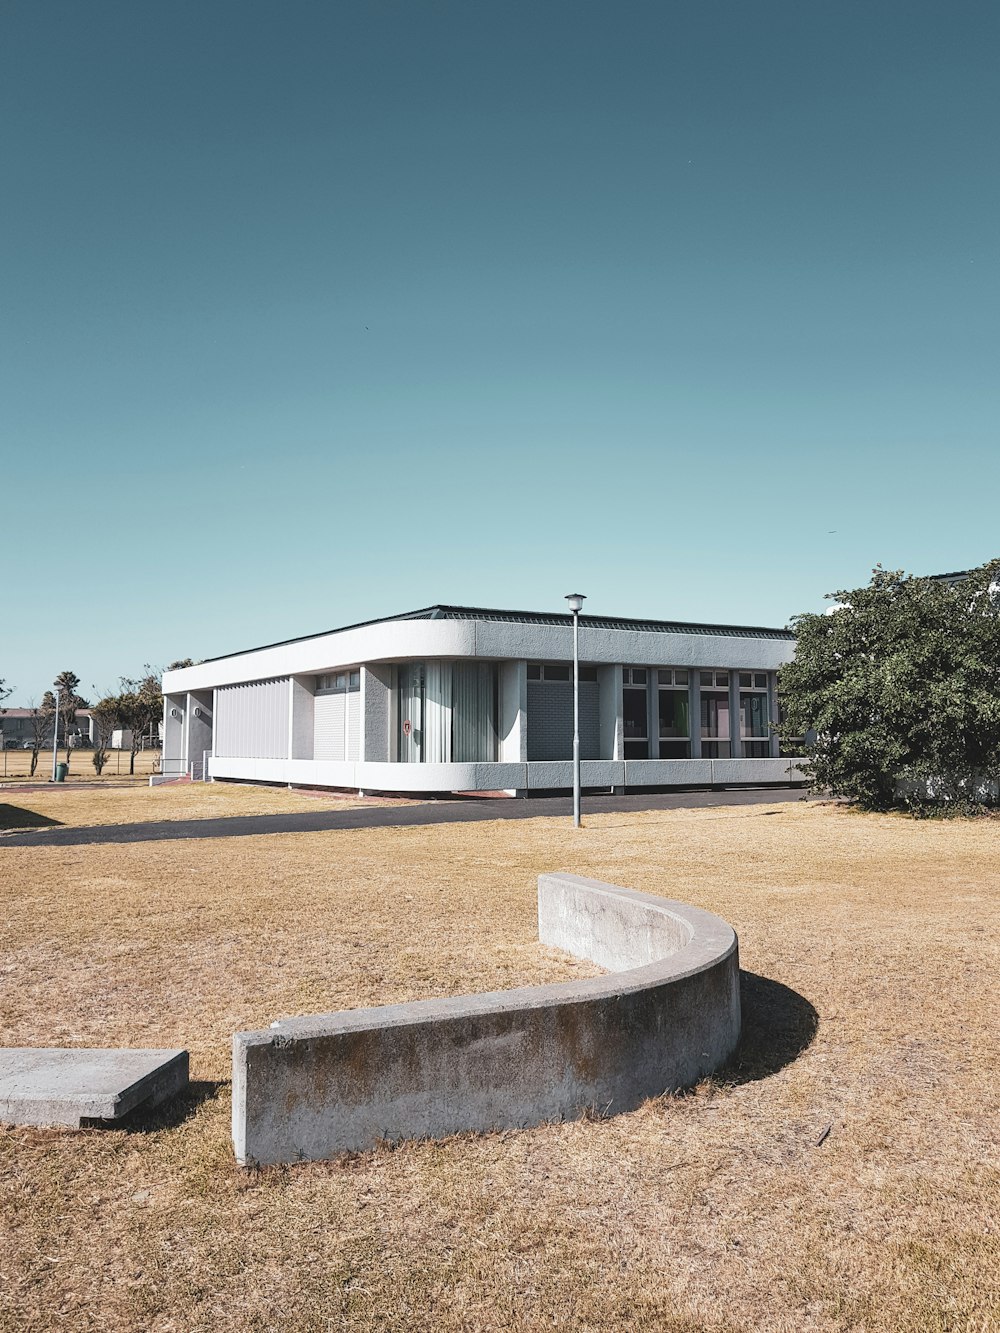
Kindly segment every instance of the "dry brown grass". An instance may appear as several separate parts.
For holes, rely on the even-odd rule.
[[[291,790],[285,788],[225,783],[180,783],[151,787],[73,787],[56,784],[47,789],[35,791],[0,790],[0,830],[10,831],[48,825],[50,821],[59,826],[86,826],[223,817],[233,815],[277,814],[353,807],[373,803],[372,798],[364,799],[330,792]],[[393,798],[393,803],[411,803],[404,798]]]
[[[0,1328],[93,1330],[543,1330],[990,1330],[999,1327],[996,997],[1000,827],[995,823],[920,823],[805,805],[598,816],[578,835],[564,821],[540,820],[148,845],[0,850],[5,907],[0,1039],[12,1043],[188,1045],[203,1094],[180,1120],[143,1133],[0,1131]],[[760,1024],[763,986],[750,984],[748,1063],[739,1075],[619,1117],[379,1150],[343,1162],[242,1174],[233,1164],[228,1135],[228,1034],[285,1014],[556,979],[582,971],[534,940],[534,876],[557,867],[696,902],[728,918],[740,931],[743,966],[799,993],[800,1002],[772,987],[772,1019],[795,1027],[806,1001],[819,1013],[815,1040],[792,1061],[777,1030]]]
[[[71,748],[69,755],[69,770],[66,780],[68,784],[87,782],[148,784],[149,774],[159,771],[160,751],[152,749],[138,752],[135,757],[134,774],[130,775],[130,751],[110,751],[103,773],[98,776],[92,762],[93,748]],[[41,752],[34,777],[30,773],[31,751],[8,749],[0,751],[0,781],[14,784],[44,782],[52,777],[52,754],[51,745]],[[66,750],[60,745],[58,758],[59,763],[66,762]]]

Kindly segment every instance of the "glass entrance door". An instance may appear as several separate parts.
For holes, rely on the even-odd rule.
[[[422,661],[400,665],[398,669],[398,758],[400,762],[420,763],[423,759],[425,668]]]

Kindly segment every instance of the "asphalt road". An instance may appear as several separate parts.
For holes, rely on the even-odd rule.
[[[406,806],[371,806],[309,812],[64,828],[58,826],[0,836],[0,847],[102,845],[370,828],[409,826],[560,816],[571,818],[572,798],[567,796],[502,799],[474,798],[430,801]],[[594,795],[582,797],[583,820],[588,814],[763,804],[806,799],[803,789],[761,788],[718,791],[694,791],[620,796]]]

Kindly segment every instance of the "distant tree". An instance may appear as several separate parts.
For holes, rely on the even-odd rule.
[[[98,700],[90,710],[94,725],[92,762],[97,774],[101,774],[107,761],[114,731],[121,727],[121,702],[118,696],[106,695]]]
[[[1000,777],[1000,559],[976,569],[955,585],[876,568],[868,587],[832,593],[834,607],[826,614],[806,614],[795,618],[796,657],[778,673],[785,735],[815,732],[815,742],[805,747],[810,776],[815,786],[852,799],[865,809],[884,810],[901,804],[920,805],[930,793],[959,810],[978,803],[983,780]]]
[[[162,695],[159,675],[147,664],[144,668],[144,675],[138,678],[122,678],[120,699],[122,724],[131,731],[130,775],[134,773],[135,756],[142,749],[145,738],[153,736],[162,715]]]
[[[56,677],[53,683],[58,692],[59,718],[55,720],[63,725],[67,764],[70,758],[70,735],[71,727],[75,723],[77,710],[88,707],[87,700],[78,694],[79,678],[73,671],[62,671]]]
[[[31,756],[29,776],[35,775],[41,751],[45,748],[54,712],[54,697],[50,692],[46,692],[41,707],[36,707],[33,700],[29,700],[29,711],[28,720],[30,732]]]
[[[193,658],[174,660],[165,668],[146,663],[143,668],[143,675],[136,679],[122,679],[121,684],[124,696],[128,698],[128,710],[136,725],[131,724],[133,734],[132,753],[130,759],[130,773],[134,772],[135,754],[148,742],[151,746],[159,733],[159,726],[163,716],[162,676],[165,670],[175,670],[194,665]]]
[[[12,687],[8,687],[5,680],[0,677],[0,716],[6,711],[2,706],[4,701],[9,697],[12,692]],[[0,744],[2,744],[2,728],[0,728]]]

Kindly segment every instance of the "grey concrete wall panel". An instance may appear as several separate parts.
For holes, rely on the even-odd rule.
[[[613,663],[656,666],[750,668],[758,670],[773,670],[793,657],[794,641],[737,635],[676,633],[647,630],[605,629],[580,625],[580,660],[589,664]],[[572,633],[569,627],[493,621],[476,623],[476,652],[479,656],[497,658],[522,657],[527,660],[572,661]]]
[[[526,766],[526,788],[532,790],[571,789],[573,782],[572,760],[532,762]],[[599,760],[581,761],[581,786],[585,788],[595,788],[617,786],[624,783],[626,766],[623,761]]]
[[[348,692],[346,699],[346,759],[350,762],[357,762],[361,757],[361,694],[359,690]]]
[[[792,759],[752,758],[711,760],[713,785],[800,782],[805,780],[798,762]]]
[[[206,752],[211,753],[213,746],[213,690],[188,693],[186,707],[187,725],[186,757],[189,764],[193,760],[200,762]]]
[[[362,758],[369,761],[386,762],[390,761],[392,667],[384,664],[372,664],[361,668],[361,702],[363,720],[362,733]]]
[[[178,693],[235,683],[298,674],[321,673],[357,664],[433,658],[454,659],[476,657],[499,660],[571,661],[573,639],[568,628],[522,623],[443,620],[387,621],[248,652],[164,673],[164,693]],[[580,656],[584,663],[774,670],[793,657],[794,644],[792,640],[760,638],[749,635],[675,633],[644,630],[604,629],[580,627]]]
[[[295,759],[310,760],[314,759],[314,700],[315,676],[292,677],[290,705],[291,710],[289,758]]]
[[[702,759],[678,760],[658,760],[626,760],[624,783],[631,787],[671,785],[709,786],[713,784],[711,761]]]
[[[189,1080],[189,1059],[187,1050],[111,1048],[0,1048],[0,1122],[18,1125],[80,1127],[88,1121],[117,1122],[137,1108],[150,1109],[183,1090]]]
[[[573,752],[573,682],[527,680],[527,762],[571,759]],[[599,688],[597,682],[580,682],[580,737],[581,759],[597,760],[601,755]]]
[[[164,695],[164,727],[163,764],[165,773],[171,769],[186,770],[185,729],[185,717],[187,705],[187,692]]]
[[[327,1159],[346,1152],[367,1150],[379,1142],[528,1126],[600,1109],[614,1113],[632,1110],[646,1099],[693,1084],[725,1062],[735,1049],[740,1029],[738,956],[735,932],[724,921],[696,908],[570,875],[541,875],[538,887],[539,939],[612,969],[612,974],[578,982],[282,1020],[267,1031],[234,1034],[233,1139],[237,1160],[244,1165]]]

